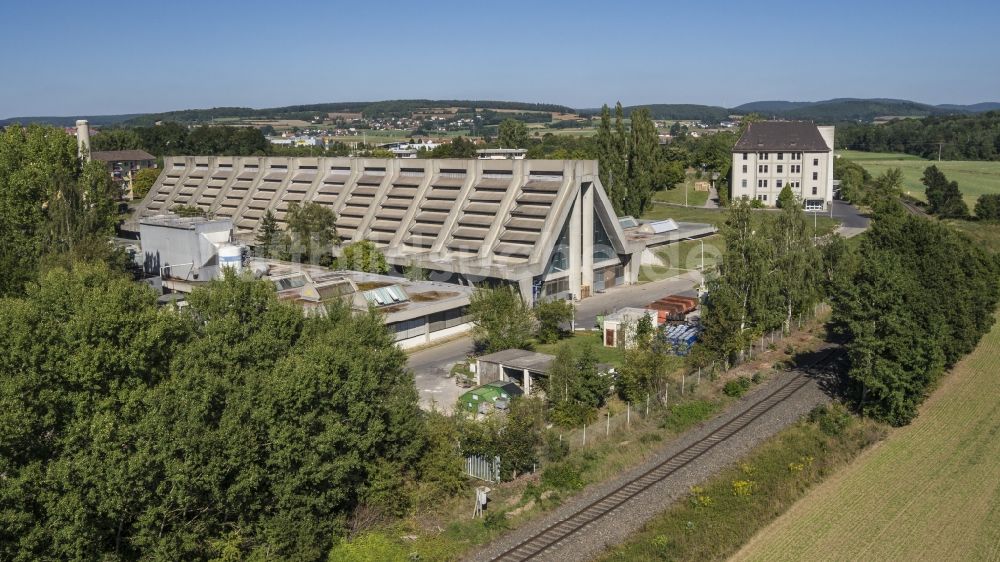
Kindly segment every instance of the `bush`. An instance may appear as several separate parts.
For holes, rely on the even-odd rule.
[[[736,398],[741,396],[751,387],[751,379],[741,375],[738,379],[728,381],[724,386],[723,391],[725,395]]]
[[[755,372],[751,378],[751,382],[754,384],[759,384],[764,381],[764,376],[762,372],[758,371],[759,372]]]
[[[663,437],[660,433],[656,432],[648,433],[641,435],[638,441],[642,444],[649,444],[656,443],[662,441]]]
[[[824,405],[818,406],[811,411],[808,418],[810,422],[815,423],[824,434],[831,436],[840,436],[850,426],[853,421],[852,416],[842,404],[833,404],[829,406]]]
[[[667,416],[661,424],[661,428],[676,431],[681,431],[691,426],[708,418],[716,411],[717,407],[715,403],[703,400],[694,400],[686,402],[680,403],[670,406]]]
[[[562,460],[569,454],[569,445],[567,441],[560,438],[560,435],[553,431],[545,433],[543,454],[545,459],[550,462],[557,462]]]
[[[542,343],[552,343],[558,340],[562,333],[561,325],[570,322],[573,316],[573,303],[560,299],[553,299],[540,302],[534,307],[534,314],[538,323],[537,336]]]
[[[1000,220],[1000,194],[984,194],[979,197],[975,205],[975,211],[976,217],[982,220],[989,220],[993,221]]]
[[[505,513],[500,510],[495,510],[497,511],[487,509],[485,515],[483,523],[485,528],[491,530],[504,530],[508,528],[509,524]]]
[[[578,490],[583,488],[584,484],[582,476],[582,469],[578,466],[569,462],[561,462],[552,465],[544,469],[541,476],[541,482],[544,487],[551,488],[558,490]]]

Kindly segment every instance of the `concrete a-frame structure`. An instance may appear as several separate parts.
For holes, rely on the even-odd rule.
[[[290,202],[311,202],[330,207],[337,215],[338,233],[345,242],[369,240],[380,246],[390,264],[399,267],[418,266],[433,272],[431,278],[461,283],[516,282],[529,303],[541,297],[581,299],[612,285],[636,282],[645,242],[627,239],[598,177],[598,161],[589,160],[376,159],[284,157],[166,157],[162,174],[136,212],[138,218],[167,212],[179,205],[196,206],[212,216],[233,219],[238,239],[251,240],[265,211],[271,210],[283,225]]]

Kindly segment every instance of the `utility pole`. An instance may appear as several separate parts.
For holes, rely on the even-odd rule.
[[[940,163],[941,159],[943,145],[944,144],[943,141],[939,141],[939,147],[938,160]]]

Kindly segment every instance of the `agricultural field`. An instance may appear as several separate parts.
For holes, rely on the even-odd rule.
[[[956,180],[971,211],[979,195],[990,193],[1000,193],[1000,161],[930,161],[908,154],[849,151],[838,151],[837,154],[852,160],[863,166],[874,176],[892,168],[900,168],[903,174],[904,184],[904,192],[920,200],[925,200],[924,187],[920,180],[926,167],[936,164],[951,182]]]
[[[817,488],[750,541],[737,555],[735,560],[1000,560],[1000,435],[1000,403],[996,389],[1000,383],[1000,371],[997,366],[1000,355],[1000,323],[980,343],[977,349],[957,365],[923,406],[917,419],[909,426],[893,431],[884,442],[861,455],[856,461]]]

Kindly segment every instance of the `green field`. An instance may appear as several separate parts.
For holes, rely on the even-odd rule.
[[[642,219],[657,220],[673,219],[679,222],[694,222],[714,224],[719,227],[725,222],[727,214],[726,209],[711,209],[700,207],[688,207],[669,205],[653,204],[648,207],[646,212],[641,216]],[[818,214],[815,218],[815,225],[820,236],[831,233],[841,222],[826,215]],[[814,218],[813,213],[806,213],[810,228],[814,225]],[[776,212],[772,211],[760,210],[756,212]]]
[[[921,409],[919,417],[909,426],[894,431],[883,443],[864,453],[856,461],[817,488],[750,541],[734,559],[743,560],[1000,560],[1000,441],[1000,400],[996,389],[1000,383],[1000,323],[980,343],[978,347],[951,372]]]
[[[703,263],[705,271],[713,271],[724,251],[722,235],[714,235],[696,240],[686,240],[676,243],[666,245],[656,249],[655,253],[665,265],[661,266],[645,265],[640,269],[639,282],[655,281],[679,275],[694,269],[701,269]],[[704,248],[704,260],[702,260],[702,248]]]
[[[920,200],[925,200],[924,187],[920,180],[925,169],[931,165],[937,165],[945,174],[949,180],[957,181],[971,212],[979,195],[987,193],[1000,193],[1000,161],[930,161],[912,155],[892,153],[874,153],[854,151],[838,151],[838,154],[859,163],[875,176],[889,169],[898,167],[902,170],[904,181],[904,192]]]
[[[690,206],[699,207],[703,207],[708,199],[709,191],[696,191],[694,185],[697,180],[693,175],[689,174],[684,182],[678,185],[673,189],[666,189],[660,190],[654,193],[652,199],[655,201],[659,201],[682,205],[686,204]],[[687,200],[685,202],[685,187],[687,191],[686,196]]]
[[[604,347],[601,337],[601,332],[591,332],[576,332],[571,336],[550,344],[536,343],[534,348],[537,352],[556,355],[561,347],[566,346],[572,348],[577,354],[581,353],[584,347],[591,347],[598,361],[604,363],[620,366],[623,362],[623,351],[618,347]],[[591,328],[591,326],[581,326],[579,328]]]

